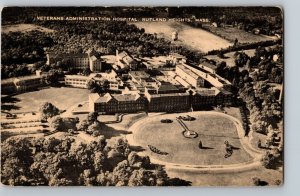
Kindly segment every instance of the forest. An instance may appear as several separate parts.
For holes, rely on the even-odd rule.
[[[62,139],[58,139],[53,137],[37,139],[25,138],[10,138],[3,141],[1,147],[2,151],[1,158],[1,180],[4,185],[27,186],[36,186],[40,185],[59,186],[72,186],[76,185],[85,186],[177,186],[190,186],[190,182],[176,178],[170,178],[162,167],[151,163],[149,157],[140,156],[135,152],[131,150],[126,140],[121,138],[116,141],[113,145],[108,145],[104,136],[98,136],[94,141],[88,144],[80,143],[78,146],[71,137],[66,137]]]

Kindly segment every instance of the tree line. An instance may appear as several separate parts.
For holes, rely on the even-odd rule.
[[[122,138],[118,139],[114,144],[108,145],[104,136],[100,136],[88,144],[82,143],[77,145],[74,139],[69,137],[58,139],[53,137],[37,139],[23,138],[16,138],[12,137],[5,140],[1,146],[2,151],[1,156],[1,179],[3,184],[10,185],[35,186],[39,185],[62,186],[72,186],[76,185],[85,186],[181,186],[188,186],[191,182],[176,178],[170,178],[162,167],[152,164],[147,156],[144,157],[131,150],[126,140]]]

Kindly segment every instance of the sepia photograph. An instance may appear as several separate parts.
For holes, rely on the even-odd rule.
[[[196,186],[204,187],[213,186],[281,186],[284,182],[284,42],[283,11],[281,7],[248,6],[244,7],[3,7],[1,16],[1,184],[8,186]]]

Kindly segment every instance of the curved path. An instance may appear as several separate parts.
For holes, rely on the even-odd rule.
[[[246,152],[250,154],[254,158],[250,161],[236,164],[224,165],[195,165],[181,164],[171,163],[163,161],[156,159],[151,156],[150,157],[152,163],[164,165],[168,168],[180,169],[191,170],[197,170],[197,172],[201,172],[206,173],[206,172],[217,173],[223,173],[232,172],[247,171],[257,167],[261,166],[260,160],[262,155],[262,152],[252,147],[249,138],[244,136],[244,131],[242,126],[238,119],[223,113],[212,111],[206,111],[202,114],[212,114],[221,116],[226,118],[230,120],[235,124],[238,135],[240,139],[241,144]],[[143,122],[143,121],[148,119],[160,115],[164,114],[157,114],[159,115],[152,116],[141,120],[135,123],[130,127],[128,131],[132,131],[133,134],[125,135],[129,143],[134,145],[141,146],[134,140],[133,136],[134,132]],[[146,155],[145,151],[140,154]]]

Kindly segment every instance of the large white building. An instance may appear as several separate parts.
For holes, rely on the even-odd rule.
[[[204,81],[208,82],[208,83],[217,88],[223,88],[228,89],[231,87],[231,83],[227,80],[214,73],[212,73],[207,69],[209,68],[204,69],[200,67],[195,67],[185,64],[181,63],[176,66],[176,71],[177,75],[190,84],[195,87],[203,87],[204,85]]]
[[[44,82],[43,80],[43,76],[41,75],[32,75],[30,76],[18,77],[1,80],[1,93],[5,93],[9,94],[17,92],[25,92],[25,91],[37,89],[38,87],[42,86]]]
[[[104,72],[98,73],[92,73],[88,76],[78,75],[65,75],[65,85],[71,86],[79,88],[87,88],[87,85],[90,80],[92,80],[98,83],[103,83],[104,81],[108,81],[110,90],[118,90],[123,87],[124,84],[122,80],[118,77],[116,73],[112,70],[112,71],[108,73]]]
[[[60,54],[58,54],[53,52],[49,52],[45,55],[47,56],[47,60],[46,64],[49,65],[55,63],[56,63],[59,61],[64,61],[64,63],[66,63],[71,67],[77,69],[83,69],[81,70],[88,68],[93,72],[101,72],[102,70],[102,59],[100,58],[98,58],[94,55],[90,56],[90,54],[88,53],[72,53],[64,54],[66,53]]]
[[[202,87],[204,86],[204,82],[203,78],[198,75],[200,74],[195,73],[188,65],[184,64],[178,64],[176,67],[176,74],[180,76],[184,81],[195,87]]]
[[[90,80],[92,79],[88,76],[78,75],[65,75],[65,85],[71,86],[79,88],[87,88],[87,85],[89,81]]]

